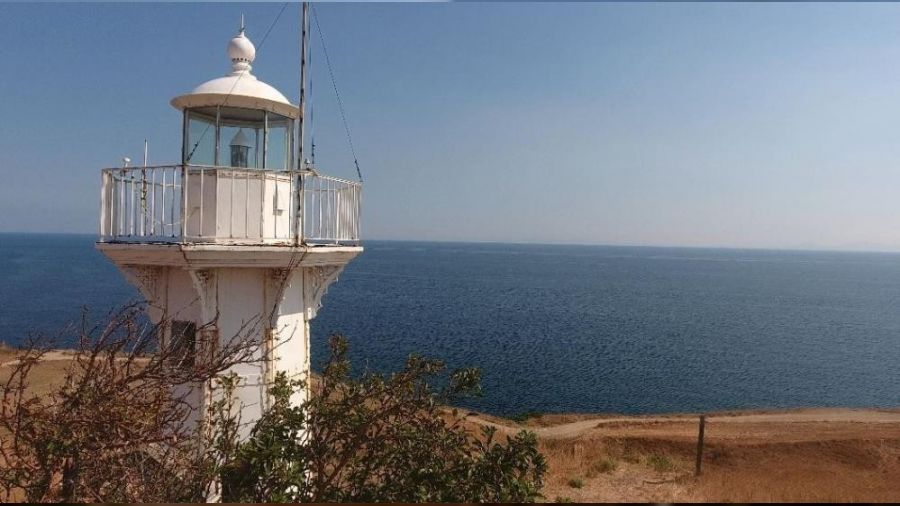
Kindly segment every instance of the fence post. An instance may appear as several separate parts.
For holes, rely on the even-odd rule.
[[[704,444],[705,421],[706,415],[700,415],[699,428],[697,448],[696,456],[695,471],[695,477],[701,475],[701,470],[702,456]]]

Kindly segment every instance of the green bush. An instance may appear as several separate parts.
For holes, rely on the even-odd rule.
[[[580,489],[583,488],[584,484],[582,479],[580,478],[574,478],[569,480],[568,485],[572,488]]]
[[[222,480],[222,500],[232,502],[525,502],[538,499],[546,466],[533,433],[522,431],[499,442],[495,428],[485,426],[475,435],[464,426],[464,420],[455,411],[449,416],[441,406],[462,396],[479,394],[479,371],[470,369],[451,372],[443,389],[434,392],[430,384],[445,370],[441,362],[411,355],[402,371],[386,377],[369,371],[357,379],[350,378],[345,339],[338,337],[331,338],[331,356],[311,398],[299,406],[290,405],[290,396],[307,385],[279,376],[272,391],[273,404],[256,425],[247,441],[231,445],[232,436],[218,439],[223,457]],[[228,416],[220,418],[219,426],[230,427]],[[221,413],[229,412],[220,405],[215,407]]]

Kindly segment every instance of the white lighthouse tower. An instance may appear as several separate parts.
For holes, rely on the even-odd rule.
[[[174,98],[170,103],[183,114],[182,162],[164,166],[135,166],[102,170],[100,237],[97,248],[110,258],[147,300],[151,320],[163,324],[163,336],[180,336],[188,360],[198,359],[196,352],[248,333],[261,344],[256,362],[234,367],[240,379],[237,395],[244,423],[256,420],[267,403],[267,387],[277,372],[284,371],[293,377],[307,375],[310,367],[310,321],[315,317],[324,293],[349,261],[362,252],[359,239],[361,185],[357,182],[326,176],[299,162],[294,147],[295,124],[303,112],[282,94],[250,73],[257,52],[242,28],[226,47],[232,68],[226,75],[201,84],[191,92]],[[199,410],[210,391],[202,384],[191,393]]]

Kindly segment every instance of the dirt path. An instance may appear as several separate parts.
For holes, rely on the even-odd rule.
[[[473,422],[495,427],[504,432],[515,432],[524,428],[533,431],[540,439],[564,439],[577,437],[595,431],[607,433],[639,431],[644,435],[651,433],[679,436],[681,431],[675,430],[678,426],[695,427],[693,433],[695,437],[698,415],[673,415],[621,416],[617,417],[584,415],[585,419],[542,426],[531,424],[518,425],[512,422],[502,422],[479,415],[472,415],[467,418]],[[900,428],[900,410],[859,409],[839,408],[825,408],[783,411],[740,413],[722,413],[707,415],[707,426],[726,426],[730,429],[721,433],[757,428],[761,425],[769,425],[769,429],[796,424],[821,424],[823,429],[827,426],[842,427],[846,425],[869,424],[883,425],[886,429]],[[860,436],[859,430],[852,430],[852,436]],[[871,433],[866,432],[865,436],[871,437]],[[804,429],[809,432],[810,426]]]

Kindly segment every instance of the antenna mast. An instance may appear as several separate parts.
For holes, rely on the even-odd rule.
[[[301,15],[301,56],[300,79],[300,90],[299,105],[300,113],[298,123],[297,162],[297,169],[303,169],[304,163],[305,121],[306,99],[307,63],[307,58],[309,50],[308,36],[309,30],[309,6],[308,2],[302,2]]]

